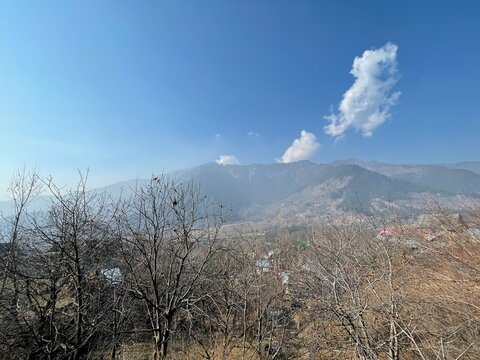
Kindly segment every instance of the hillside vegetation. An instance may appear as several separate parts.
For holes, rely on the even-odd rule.
[[[1,230],[4,241],[0,250],[0,351],[3,359],[401,359],[480,359],[480,211],[476,207],[464,209],[464,217],[450,215],[437,207],[419,223],[407,223],[396,217],[359,216],[348,222],[322,222],[292,231],[277,226],[265,233],[248,224],[241,227],[225,226],[232,214],[229,208],[205,196],[194,182],[178,182],[167,176],[154,177],[133,189],[130,197],[118,199],[88,191],[85,178],[81,177],[76,188],[65,192],[50,180],[20,173],[13,181],[12,192],[16,210],[13,216],[3,217]],[[359,189],[367,185],[368,170],[349,165],[349,167],[328,167],[328,173],[341,174],[354,172]],[[27,205],[46,190],[50,201],[47,211],[31,212]],[[296,169],[311,167],[312,176],[326,178],[324,170],[312,164],[298,164]],[[380,183],[402,186],[384,175],[375,175]],[[284,174],[277,181],[297,186],[296,181]],[[212,167],[213,171],[232,171],[236,169]]]

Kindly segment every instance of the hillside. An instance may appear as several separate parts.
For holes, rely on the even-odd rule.
[[[472,199],[476,202],[480,195],[480,174],[464,169],[435,165],[408,165],[356,160],[343,160],[328,164],[317,164],[307,161],[282,164],[221,165],[210,163],[167,174],[179,182],[192,181],[199,186],[202,192],[221,204],[232,209],[232,221],[262,220],[282,217],[286,219],[304,220],[321,217],[335,218],[346,214],[395,211],[397,215],[406,216],[422,212],[428,199],[434,199],[443,205],[457,210],[467,201]],[[115,198],[130,196],[134,188],[145,183],[147,179],[135,179],[110,185],[95,191],[104,192]],[[11,202],[0,202],[0,211],[7,215],[11,208]],[[35,211],[40,209],[44,200],[34,203]]]
[[[280,214],[284,217],[298,216],[302,218],[309,218],[321,216],[335,217],[347,213],[369,212],[373,210],[377,212],[389,209],[393,206],[398,214],[407,216],[423,209],[427,198],[436,198],[439,202],[452,204],[460,199],[471,198],[478,198],[480,186],[480,175],[464,169],[455,169],[434,165],[403,165],[345,160],[329,164],[317,164],[307,161],[287,164],[249,165],[232,165],[222,166],[212,163],[177,172],[174,175],[183,181],[191,179],[199,183],[203,191],[220,202],[233,208],[236,219],[260,219],[276,217]],[[457,209],[462,204],[456,204]]]

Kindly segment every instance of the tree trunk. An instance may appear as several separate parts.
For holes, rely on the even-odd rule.
[[[153,360],[157,360],[161,359],[161,351],[162,337],[160,331],[155,331],[154,334],[154,349]]]
[[[161,359],[167,359],[168,351],[169,339],[171,332],[171,324],[172,326],[174,312],[170,311],[165,317],[165,324],[162,338],[161,349]]]
[[[161,359],[161,346],[163,342],[163,336],[162,332],[160,328],[160,317],[157,311],[155,311],[155,321],[154,325],[155,330],[153,331],[154,343],[154,347],[153,360],[157,360]]]

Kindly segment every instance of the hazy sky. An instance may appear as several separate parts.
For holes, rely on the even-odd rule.
[[[351,157],[396,162],[451,162],[465,160],[479,160],[480,108],[480,1],[297,0],[91,1],[77,1],[2,1],[0,7],[0,198],[5,198],[5,187],[15,169],[36,167],[44,174],[51,174],[61,182],[68,183],[75,177],[77,168],[90,170],[91,183],[95,186],[218,160],[222,163],[266,163],[309,158],[316,163]]]

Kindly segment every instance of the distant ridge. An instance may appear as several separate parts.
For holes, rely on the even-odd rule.
[[[328,164],[318,164],[308,161],[301,161],[293,163],[254,164],[248,165],[223,165],[209,163],[167,174],[181,182],[192,180],[200,186],[202,192],[218,202],[232,208],[232,218],[236,220],[264,219],[281,214],[286,217],[295,217],[304,219],[318,217],[333,217],[348,213],[389,211],[393,208],[401,215],[407,216],[421,211],[425,203],[423,199],[427,196],[449,203],[461,196],[467,199],[480,199],[480,174],[473,171],[476,167],[480,168],[480,162],[467,162],[447,165],[395,164],[373,161],[364,161],[356,159],[334,161]],[[113,197],[130,196],[134,188],[145,183],[147,179],[135,179],[114,184],[95,190],[100,192],[105,191]],[[12,204],[8,202],[0,202],[0,211],[7,213]]]

